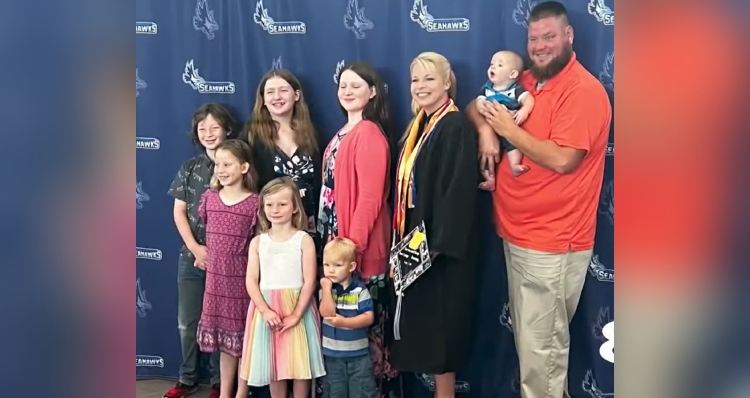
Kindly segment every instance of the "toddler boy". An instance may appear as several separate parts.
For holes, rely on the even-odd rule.
[[[372,363],[369,351],[368,332],[370,327],[374,322],[373,303],[367,287],[353,274],[356,269],[356,245],[349,239],[337,237],[326,245],[323,251],[323,260],[324,276],[320,281],[321,286],[319,312],[323,316],[322,335],[322,343],[326,374],[323,381],[323,398],[345,398],[352,397],[375,398],[376,390]]]

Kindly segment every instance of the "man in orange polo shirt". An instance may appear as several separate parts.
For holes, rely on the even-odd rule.
[[[517,177],[512,176],[505,156],[495,169],[497,173],[493,201],[497,232],[503,239],[508,275],[511,314],[520,365],[521,393],[524,398],[559,398],[567,395],[567,378],[569,347],[569,324],[578,305],[594,244],[597,205],[603,178],[605,153],[611,121],[611,108],[607,94],[601,83],[578,62],[572,48],[574,36],[564,5],[551,1],[538,4],[529,15],[528,52],[531,63],[520,79],[520,84],[536,98],[535,108],[521,126],[516,125],[510,112],[497,102],[478,109],[474,103],[466,111],[479,130],[482,145],[497,145],[497,136],[503,136],[523,153],[528,172]]]

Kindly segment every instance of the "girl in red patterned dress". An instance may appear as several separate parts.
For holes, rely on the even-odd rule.
[[[251,166],[249,146],[244,141],[233,139],[224,142],[217,147],[215,155],[215,169],[210,189],[203,194],[199,212],[206,225],[206,244],[207,250],[206,283],[201,318],[198,326],[197,339],[201,351],[208,352],[220,351],[221,398],[230,398],[234,386],[239,358],[242,354],[245,323],[250,300],[245,284],[249,243],[255,235],[259,201],[255,185],[257,177]],[[248,394],[248,383],[240,382],[236,398],[246,398]]]

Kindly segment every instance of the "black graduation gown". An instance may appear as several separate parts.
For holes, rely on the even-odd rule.
[[[478,185],[480,181],[478,166],[478,143],[476,131],[465,115],[459,112],[450,112],[435,125],[435,130],[416,158],[414,167],[416,190],[415,207],[407,210],[405,233],[409,232],[424,219],[427,239],[430,250],[438,253],[431,268],[403,292],[400,326],[401,340],[393,341],[391,349],[391,364],[400,371],[434,374],[458,371],[465,363],[470,349],[473,321],[476,306],[479,238],[477,215]],[[391,314],[395,312],[396,297],[392,290]]]

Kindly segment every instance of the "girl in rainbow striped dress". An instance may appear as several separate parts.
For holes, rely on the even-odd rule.
[[[261,191],[259,218],[260,234],[253,239],[250,245],[247,278],[247,288],[252,301],[249,308],[245,331],[240,377],[251,386],[264,386],[270,384],[271,398],[287,398],[287,380],[293,380],[293,397],[298,398],[310,397],[311,380],[325,375],[321,344],[320,317],[312,299],[316,287],[317,275],[316,253],[312,238],[305,232],[307,221],[299,192],[291,179],[286,177],[272,180]]]

